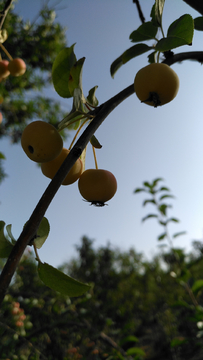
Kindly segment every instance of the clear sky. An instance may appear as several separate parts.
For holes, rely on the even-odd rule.
[[[143,208],[142,203],[145,196],[132,194],[135,188],[141,186],[143,181],[150,181],[157,177],[165,178],[164,185],[168,186],[176,197],[172,202],[173,208],[171,215],[181,219],[180,224],[171,226],[171,233],[186,230],[188,235],[176,239],[173,245],[189,250],[192,239],[202,239],[203,219],[203,168],[202,164],[203,146],[203,97],[202,93],[203,73],[202,66],[196,62],[186,61],[172,66],[180,78],[180,88],[177,97],[170,103],[157,109],[140,103],[136,96],[132,95],[111,113],[96,133],[96,135],[103,146],[97,153],[99,167],[110,171],[116,176],[118,184],[117,193],[107,206],[100,208],[93,207],[83,201],[78,191],[77,184],[60,188],[46,214],[51,226],[50,236],[39,253],[41,259],[56,267],[75,255],[75,245],[80,243],[80,238],[84,235],[95,240],[94,247],[105,246],[109,241],[113,249],[118,247],[122,250],[127,250],[132,247],[149,257],[158,251],[157,236],[163,231],[154,219],[141,224],[141,218],[153,210],[150,206]],[[141,24],[137,12],[135,4],[130,0],[63,0],[56,6],[57,20],[67,27],[67,47],[75,43],[75,51],[77,58],[86,57],[83,72],[83,85],[85,95],[93,86],[98,85],[96,94],[100,104],[116,94],[124,88],[133,83],[136,72],[148,63],[146,54],[132,60],[121,68],[112,80],[109,69],[111,64],[124,50],[133,45],[129,39],[129,34]],[[9,140],[1,140],[0,150],[6,155],[5,169],[8,175],[0,189],[0,218],[8,224],[12,224],[13,234],[17,238],[39,199],[49,182],[33,162],[28,159],[19,145],[12,145]],[[181,0],[166,1],[163,19],[163,25],[166,33],[169,24],[183,14],[188,13],[195,17],[200,16]],[[23,18],[33,20],[42,2],[38,0],[31,2],[19,0],[15,9]],[[175,53],[202,49],[202,33],[195,31],[193,47],[184,46],[175,50]],[[71,110],[72,99],[61,99],[51,86],[45,95],[60,100],[67,112]],[[146,19],[150,20],[150,12],[153,1],[149,0],[140,2]],[[87,152],[86,168],[95,166],[90,146]],[[69,147],[73,133],[64,145]]]

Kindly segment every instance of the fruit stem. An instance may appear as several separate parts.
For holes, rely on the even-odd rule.
[[[92,144],[92,148],[94,157],[95,164],[95,168],[98,169],[98,165],[96,157],[96,152],[94,147]]]
[[[0,41],[0,46],[5,53],[11,61],[12,60],[13,60],[12,56],[11,56],[2,43]]]
[[[41,261],[38,254],[37,248],[35,243],[33,241],[33,245],[36,257],[36,260],[40,262],[41,264]]]
[[[85,121],[81,124],[76,133],[69,147],[69,149],[70,151],[72,147],[80,131],[85,124],[89,119],[87,119],[89,118],[85,119]]]

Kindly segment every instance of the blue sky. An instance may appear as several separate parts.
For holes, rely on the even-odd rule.
[[[124,251],[132,247],[149,257],[158,251],[157,236],[163,231],[153,219],[141,224],[141,218],[153,210],[153,207],[141,207],[145,196],[132,194],[135,188],[141,186],[143,181],[150,181],[157,177],[165,178],[164,185],[168,186],[176,197],[173,203],[171,214],[181,220],[180,224],[171,226],[171,233],[186,230],[188,235],[176,239],[173,245],[190,250],[191,239],[202,239],[203,219],[203,169],[202,163],[203,145],[202,137],[203,131],[203,108],[202,93],[203,73],[202,66],[196,62],[187,61],[172,66],[180,78],[180,87],[178,95],[171,103],[155,109],[139,102],[134,94],[113,111],[98,130],[96,134],[103,147],[96,152],[99,167],[109,170],[117,177],[118,189],[113,199],[104,208],[96,208],[83,201],[78,191],[77,184],[60,188],[46,214],[51,226],[50,236],[39,253],[41,260],[56,266],[75,255],[75,245],[80,243],[80,238],[84,235],[95,240],[94,247],[105,246],[109,241],[113,249],[117,247]],[[100,104],[116,94],[124,88],[133,83],[136,72],[148,63],[146,54],[132,60],[121,68],[112,80],[109,70],[111,63],[125,50],[132,45],[129,39],[129,34],[141,24],[135,6],[131,0],[71,0],[63,1],[56,7],[57,18],[67,29],[67,47],[75,43],[75,51],[77,58],[86,57],[83,72],[83,86],[85,95],[93,86],[98,85],[96,94]],[[1,186],[0,197],[0,218],[12,226],[14,236],[18,237],[24,224],[30,216],[36,204],[49,182],[33,162],[28,159],[19,145],[13,145],[7,140],[2,140],[0,149],[7,157],[5,168],[8,176]],[[163,26],[166,33],[169,24],[183,14],[188,13],[195,17],[200,16],[181,0],[166,1],[163,18]],[[30,2],[19,0],[15,9],[23,18],[32,20],[42,3],[41,1]],[[175,53],[202,49],[202,33],[195,31],[193,46],[176,49]],[[60,98],[51,86],[44,95],[60,100],[67,112],[71,110],[72,100]],[[149,0],[141,3],[146,20],[150,20],[150,11],[153,1]],[[86,169],[95,166],[90,146],[87,151]],[[73,136],[71,135],[64,145],[68,147]]]

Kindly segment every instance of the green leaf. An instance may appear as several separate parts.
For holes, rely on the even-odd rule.
[[[149,203],[154,204],[156,204],[155,200],[151,199],[147,200],[149,199],[145,200],[143,203],[143,207],[144,206]]]
[[[45,285],[58,292],[64,295],[72,297],[80,296],[90,289],[90,286],[86,284],[80,282],[72,278],[55,268],[46,263],[43,263],[39,262],[38,267],[38,271],[40,279],[44,282]]]
[[[155,214],[150,214],[146,216],[147,217],[142,218],[142,222],[143,222],[148,219],[152,218],[156,218],[159,216]]]
[[[5,155],[4,154],[0,152],[0,159],[6,159]]]
[[[6,230],[8,235],[10,238],[13,245],[17,242],[16,241],[12,233],[11,229],[12,225],[10,224],[6,226]]]
[[[112,63],[110,69],[111,76],[114,77],[114,76],[117,71],[122,65],[126,63],[133,58],[142,54],[148,51],[153,48],[145,44],[136,44],[127,50]]]
[[[85,57],[84,57],[80,59],[71,67],[69,76],[68,87],[71,95],[73,96],[75,88],[79,88],[81,91],[82,94],[82,74],[83,66],[85,59]]]
[[[201,290],[203,289],[203,280],[199,279],[201,280],[196,280],[193,285],[192,288],[193,293],[197,293]]]
[[[151,49],[153,49],[154,48],[149,46],[145,44],[140,43],[142,44],[137,44],[128,49],[123,53],[122,58],[123,64],[127,63],[130,60],[150,50]]]
[[[164,233],[162,234],[158,237],[159,242],[160,241],[163,240],[167,235],[168,234]]]
[[[134,193],[142,192],[146,192],[147,191],[143,188],[138,188],[134,190]]]
[[[162,187],[157,191],[170,191],[170,189],[166,187]]]
[[[166,198],[174,198],[174,196],[173,195],[165,194],[166,195],[162,195],[159,199],[159,201],[160,201]]]
[[[163,181],[165,179],[161,178],[155,178],[157,179],[153,180],[152,186],[155,187],[159,181]]]
[[[181,345],[187,342],[187,338],[186,340],[185,338],[180,336],[181,337],[177,337],[171,340],[170,347],[173,348]]]
[[[167,204],[163,204],[159,206],[159,210],[162,214],[166,216],[166,210],[169,206]]]
[[[155,6],[154,10],[155,14],[154,12],[156,22],[161,26],[162,22],[162,17],[163,11],[165,0],[155,0]]]
[[[186,231],[181,231],[183,232],[180,232],[173,234],[173,238],[175,238],[179,236],[187,234],[186,233]]]
[[[49,222],[47,218],[45,217],[44,216],[39,226],[37,233],[37,237],[34,241],[35,244],[38,249],[42,247],[42,246],[46,240],[49,234],[50,228]]]
[[[98,87],[99,86],[94,86],[91,90],[90,88],[87,98],[88,103],[89,103],[95,107],[98,106],[99,103],[98,100],[95,95],[96,90]]]
[[[189,15],[187,14],[182,16],[171,24],[168,30],[167,37],[160,40],[156,45],[156,50],[161,51],[167,51],[178,47],[184,45],[190,45],[192,42],[194,30],[194,23],[193,18]]]
[[[179,221],[179,219],[175,218],[170,218],[167,220],[167,224],[169,222],[174,222],[178,223]]]
[[[13,248],[13,246],[10,242],[5,236],[4,233],[4,229],[5,223],[4,221],[0,221],[0,258],[7,258],[10,254]]]
[[[130,336],[127,336],[120,341],[120,346],[122,346],[126,343],[131,342],[138,342],[139,341],[138,338],[133,335],[128,335]]]
[[[95,135],[93,135],[90,140],[91,145],[95,148],[100,149],[102,148],[102,146],[98,140]]]
[[[203,16],[201,16],[194,19],[194,26],[195,30],[202,31],[203,31]]]
[[[137,42],[154,39],[156,35],[158,29],[151,21],[143,23],[143,24],[136,30],[131,33],[129,39],[133,42]]]
[[[70,75],[70,71],[77,60],[75,55],[74,52],[74,48],[75,44],[74,44],[70,47],[64,48],[64,49],[60,51],[53,64],[52,69],[52,78],[55,90],[61,97],[68,98],[72,97],[72,86],[70,92],[69,85]]]
[[[142,348],[135,347],[131,347],[133,348],[129,348],[126,352],[127,355],[136,355],[145,356],[145,354],[144,350],[140,349]]]

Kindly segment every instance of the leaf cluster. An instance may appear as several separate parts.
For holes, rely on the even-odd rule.
[[[132,59],[145,53],[151,51],[148,57],[149,64],[155,62],[157,55],[158,59],[161,52],[165,58],[173,55],[172,50],[184,45],[192,45],[194,30],[203,31],[203,16],[193,19],[191,15],[187,14],[182,15],[181,17],[177,19],[168,27],[166,35],[164,33],[162,22],[162,18],[165,0],[156,0],[151,10],[150,14],[151,20],[143,23],[129,35],[130,41],[137,44],[129,48],[112,63],[110,69],[111,76],[113,77],[118,69]],[[143,41],[152,41],[151,45],[143,43]],[[161,32],[162,37],[158,39],[158,37]]]

